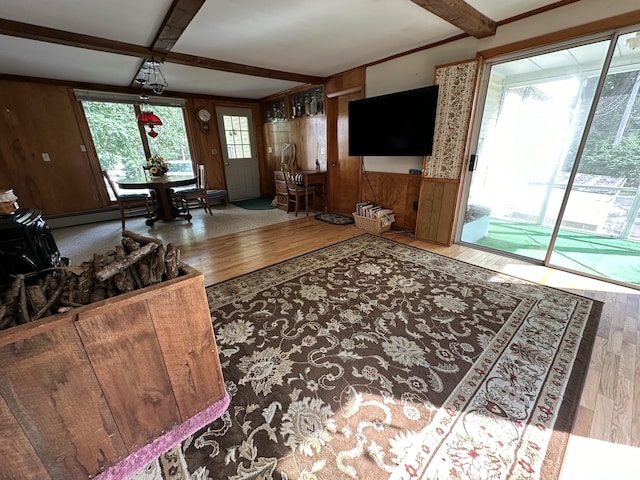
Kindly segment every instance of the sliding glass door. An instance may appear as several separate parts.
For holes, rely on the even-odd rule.
[[[587,274],[640,285],[640,233],[638,185],[640,181],[640,102],[635,102],[640,86],[640,48],[634,49],[635,39],[640,40],[634,33],[620,36],[613,45],[610,39],[593,40],[584,44],[488,65],[484,106],[477,138],[477,160],[474,172],[470,172],[466,211],[460,238],[464,242],[475,244]]]
[[[586,273],[640,285],[640,139],[640,36],[632,33],[618,37],[615,47],[615,53],[608,68],[592,121],[588,129],[576,174],[572,179],[568,200],[550,258],[551,264]]]

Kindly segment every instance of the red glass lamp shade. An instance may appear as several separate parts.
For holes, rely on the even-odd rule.
[[[150,137],[154,138],[159,134],[154,131],[154,126],[159,126],[163,125],[161,119],[150,111],[143,111],[137,116],[137,121],[138,125],[143,126],[149,126],[151,130],[147,133]]]
[[[143,126],[150,126],[150,127],[163,125],[161,119],[150,111],[142,111],[137,118],[138,125]]]

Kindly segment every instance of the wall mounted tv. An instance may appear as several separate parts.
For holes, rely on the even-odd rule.
[[[423,156],[432,154],[438,91],[438,85],[352,101],[348,105],[349,156]]]

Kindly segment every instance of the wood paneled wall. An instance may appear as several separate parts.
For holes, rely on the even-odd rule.
[[[21,207],[39,209],[46,214],[54,214],[90,210],[106,206],[106,193],[103,186],[99,189],[95,181],[99,178],[99,168],[90,158],[91,149],[87,147],[79,126],[79,120],[84,121],[84,116],[78,117],[75,98],[71,89],[67,87],[35,83],[0,80],[0,185],[1,189],[13,188]],[[43,154],[47,154],[50,161],[43,160]]]
[[[453,237],[460,193],[460,180],[422,178],[419,205],[420,221],[415,224],[415,237],[419,239],[426,239],[431,242],[451,246]]]
[[[82,107],[76,100],[71,86],[19,80],[0,79],[0,181],[0,189],[13,189],[21,207],[39,209],[46,215],[81,213],[110,207],[110,201],[100,173],[100,166]],[[261,180],[272,178],[266,172],[259,102],[188,96],[185,112],[186,128],[194,164],[204,163],[208,187],[213,188],[226,188],[226,183],[219,136],[215,118],[216,106],[229,106],[253,109]],[[209,131],[202,130],[195,114],[198,107],[207,107],[212,114]],[[260,184],[263,190],[272,188],[272,182],[265,181]],[[50,161],[43,161],[43,152],[49,156]]]
[[[414,202],[418,202],[419,197],[421,176],[417,175],[374,172],[363,172],[361,176],[361,201],[368,201],[393,209],[395,218],[392,228],[402,230],[415,231],[417,211],[413,209]]]

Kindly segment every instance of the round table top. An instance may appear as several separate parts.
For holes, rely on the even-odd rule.
[[[157,188],[163,188],[181,186],[196,184],[197,178],[192,175],[179,175],[175,174],[159,177],[146,177],[142,175],[137,177],[129,177],[119,180],[116,182],[121,188],[126,189]]]

